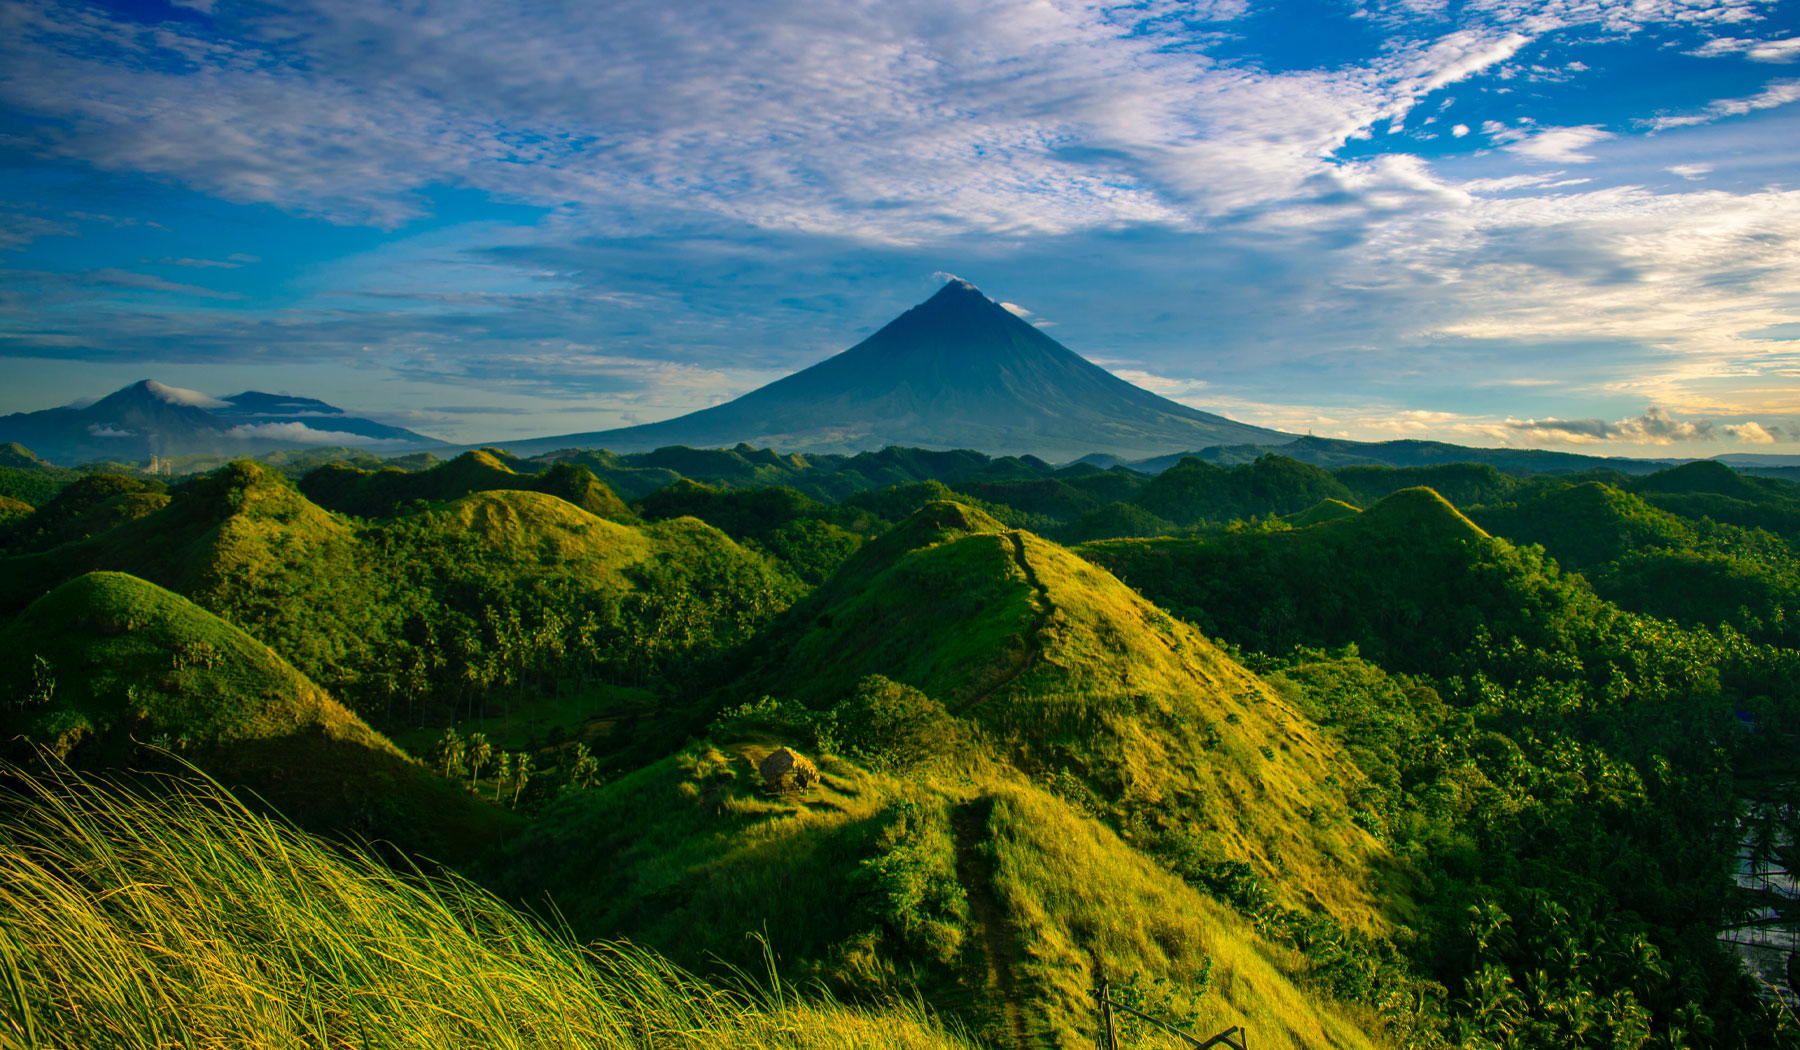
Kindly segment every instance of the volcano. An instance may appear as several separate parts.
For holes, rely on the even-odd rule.
[[[407,430],[348,415],[343,410],[314,399],[252,391],[220,399],[146,379],[132,384],[90,403],[0,416],[0,442],[18,442],[50,462],[68,464],[96,461],[139,461],[153,456],[212,455],[252,455],[282,449],[335,446],[401,451],[440,444],[435,439]]]
[[[508,443],[510,450],[527,455],[569,447],[605,448],[617,452],[644,451],[666,446],[726,447],[744,443],[786,451],[851,453],[894,445],[938,449],[966,448],[995,455],[1028,454],[1062,461],[1098,451],[1129,459],[1227,444],[1279,445],[1294,436],[1241,423],[1180,404],[1133,385],[1079,356],[962,280],[953,279],[928,300],[902,314],[864,341],[829,359],[719,405],[658,423]]]

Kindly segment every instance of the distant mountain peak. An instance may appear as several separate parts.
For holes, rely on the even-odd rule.
[[[1172,401],[1131,384],[1083,358],[962,278],[950,276],[938,291],[844,352],[728,402],[674,419],[618,430],[509,443],[514,453],[582,446],[629,452],[674,445],[728,448],[742,441],[786,451],[855,452],[894,445],[938,449],[971,449],[998,455],[1036,454],[1059,460],[1100,452],[1140,456],[1150,449],[1182,450],[1235,443],[1279,444],[1292,436],[1226,419]]]
[[[985,296],[975,284],[960,277],[950,276],[933,298],[966,294],[971,294],[985,298]]]
[[[129,461],[194,454],[240,456],[281,449],[334,445],[384,449],[420,447],[438,442],[411,431],[346,414],[343,410],[316,399],[249,391],[223,399],[145,378],[97,399],[86,399],[66,407],[0,416],[0,442],[15,441],[52,462]]]

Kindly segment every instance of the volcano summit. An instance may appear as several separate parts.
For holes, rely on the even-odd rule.
[[[1240,423],[1176,403],[1125,381],[1071,351],[960,279],[953,279],[928,300],[902,314],[866,340],[833,357],[720,405],[649,425],[507,443],[514,452],[529,454],[569,447],[602,447],[621,453],[667,446],[724,447],[743,442],[784,451],[852,452],[894,445],[942,449],[967,448],[995,455],[1028,454],[1061,461],[1097,452],[1137,458],[1224,444],[1280,444],[1293,436]]]

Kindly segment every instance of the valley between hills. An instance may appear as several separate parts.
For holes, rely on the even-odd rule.
[[[1702,461],[1646,474],[1503,472],[1490,465],[1320,467],[1273,453],[1230,466],[1188,457],[1159,472],[904,448],[817,460],[747,447],[634,453],[469,451],[450,459],[264,456],[181,478],[51,466],[14,445],[1,468],[0,713],[10,750],[4,811],[5,1042],[23,1046],[1090,1046],[1100,1036],[1092,989],[1202,1038],[1241,1025],[1258,1048],[1800,1046],[1781,967],[1750,969],[1728,939],[1782,940],[1800,915],[1779,876],[1792,870],[1800,703],[1800,486]],[[1120,1046],[1187,1045],[1119,1010]]]

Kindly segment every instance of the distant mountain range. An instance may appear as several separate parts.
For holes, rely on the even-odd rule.
[[[18,442],[52,463],[70,464],[103,460],[140,461],[152,456],[169,457],[198,454],[253,455],[280,449],[337,446],[399,452],[442,445],[440,441],[411,431],[348,415],[343,410],[316,399],[253,391],[217,398],[145,379],[93,402],[0,417],[0,442]]]
[[[1034,455],[1054,461],[1100,452],[1131,459],[1223,444],[1278,445],[1294,436],[1245,424],[1183,405],[1133,385],[1079,356],[962,280],[953,279],[934,295],[847,351],[726,403],[661,422],[618,429],[503,443],[513,452],[524,456],[575,446],[633,453],[666,446],[729,447],[743,442],[793,452],[851,453],[891,446],[978,450],[993,455]]]

